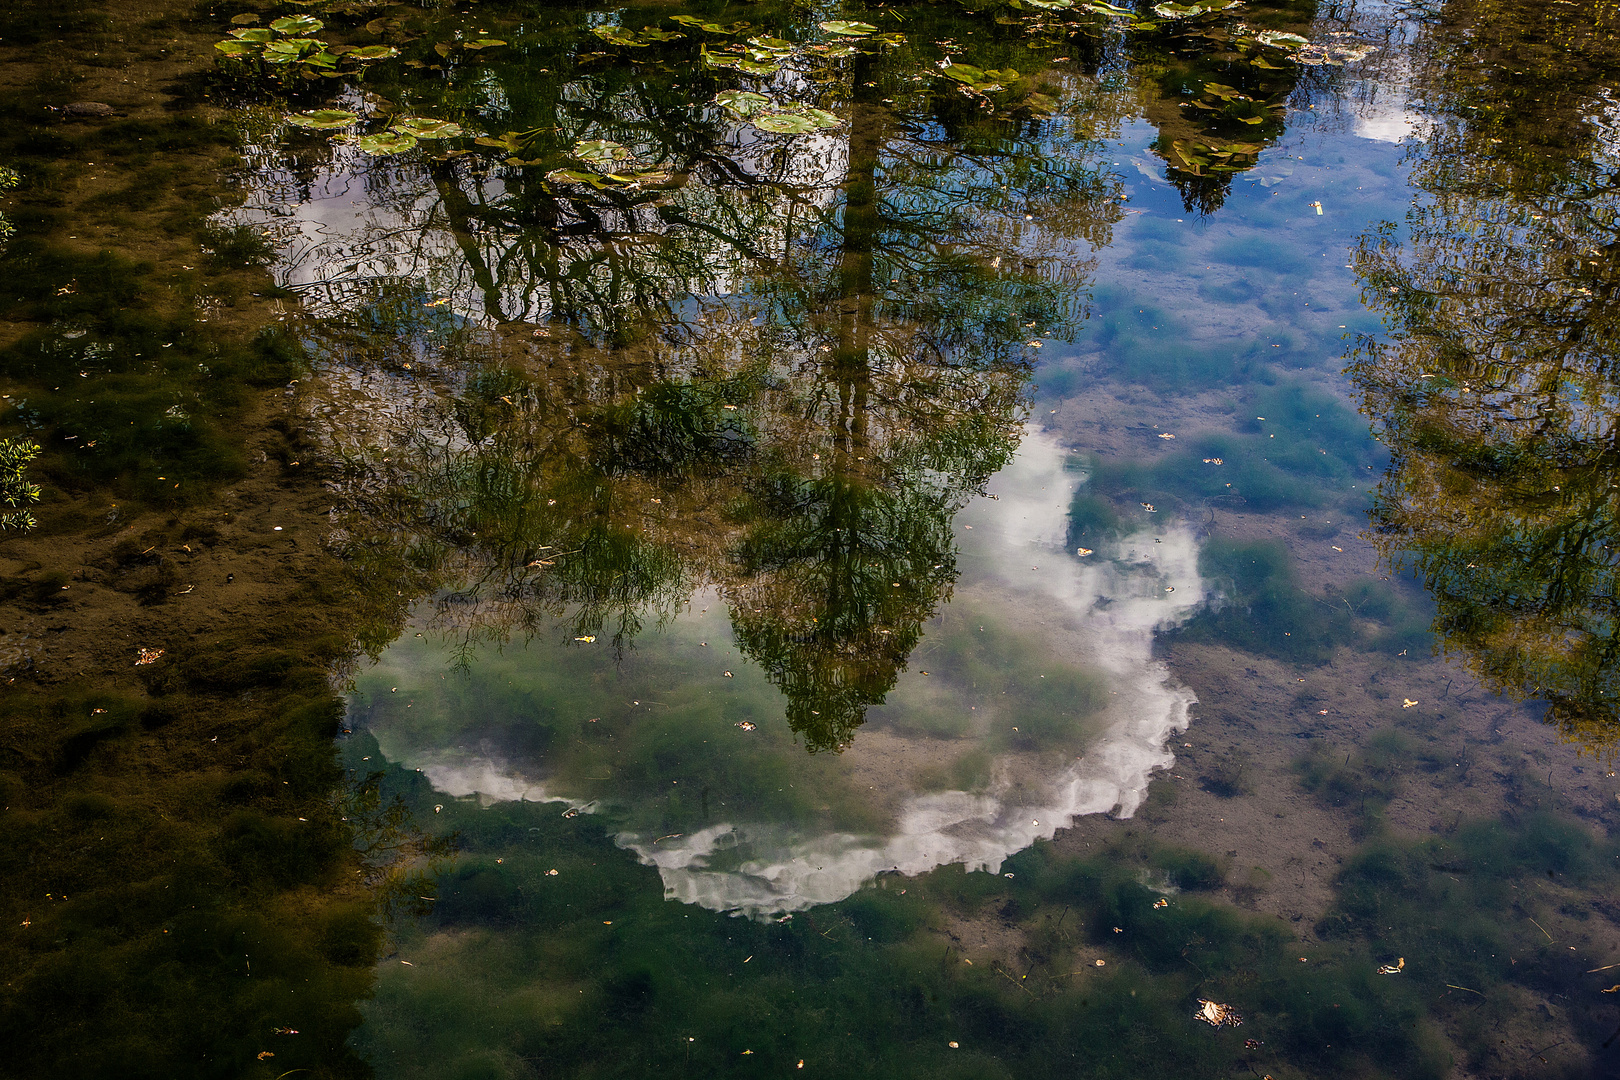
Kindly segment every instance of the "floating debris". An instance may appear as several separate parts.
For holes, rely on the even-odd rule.
[[[162,657],[165,653],[165,649],[161,648],[152,649],[148,648],[139,648],[137,657],[135,661],[135,666],[139,666],[148,665],[154,663]]]
[[[553,868],[546,871],[545,876],[558,876],[559,872],[557,869]]]
[[[1199,1009],[1193,1016],[1215,1027],[1228,1026],[1241,1026],[1242,1018],[1230,1005],[1199,998]]]

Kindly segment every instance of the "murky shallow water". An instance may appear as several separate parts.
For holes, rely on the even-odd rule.
[[[1141,8],[1026,1],[973,9],[923,3],[879,8],[364,9],[331,3],[221,50],[245,159],[242,202],[214,215],[220,235],[267,238],[313,368],[287,391],[331,473],[325,544],[397,601],[390,619],[362,630],[340,753],[352,784],[397,807],[359,841],[433,836],[379,879],[389,945],[349,1045],[380,1074],[436,1076],[1141,1076],[1599,1076],[1613,1071],[1617,791],[1613,779],[1613,493],[1614,49],[1603,4],[1500,11],[1294,4]],[[277,71],[332,93],[284,93]]]

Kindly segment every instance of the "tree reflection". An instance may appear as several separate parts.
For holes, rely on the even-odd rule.
[[[1350,368],[1393,459],[1372,512],[1384,556],[1423,577],[1439,605],[1435,628],[1488,684],[1514,695],[1548,701],[1547,719],[1590,747],[1611,747],[1618,732],[1615,695],[1620,689],[1620,622],[1616,619],[1620,413],[1615,364],[1620,326],[1613,300],[1620,282],[1620,162],[1614,158],[1616,113],[1603,87],[1620,65],[1613,40],[1593,33],[1596,4],[1520,10],[1454,5],[1418,49],[1420,85],[1433,105],[1426,139],[1414,154],[1413,181],[1422,194],[1408,218],[1409,239],[1391,225],[1363,238],[1357,260],[1367,300],[1385,311],[1391,341],[1361,341]]]
[[[799,52],[781,71],[796,98],[839,113],[838,130],[782,137],[733,119],[710,100],[737,80],[704,61],[701,35],[630,50],[620,63],[602,64],[580,12],[550,12],[558,32],[523,62],[484,64],[477,81],[442,101],[468,129],[496,132],[513,156],[504,167],[470,155],[367,168],[368,208],[351,231],[334,230],[288,272],[326,285],[329,352],[354,358],[337,384],[376,400],[330,402],[334,443],[350,445],[348,547],[359,565],[388,566],[427,592],[451,582],[439,612],[467,641],[537,632],[562,616],[573,636],[627,647],[648,622],[672,617],[700,587],[716,591],[730,608],[739,645],[786,694],[788,721],[812,751],[846,747],[869,706],[883,701],[957,576],[950,518],[1010,456],[1018,437],[1034,336],[1066,336],[1083,318],[1091,248],[1108,242],[1121,191],[1094,151],[1133,103],[1112,86],[1107,49],[1086,50],[1088,71],[1046,74],[1036,53],[1072,34],[1092,43],[1107,21],[980,20],[999,69],[943,78],[915,43],[949,44],[969,16],[913,4],[904,42],[843,44]],[[669,183],[588,185],[547,170],[582,140],[611,140]],[[1228,42],[1211,20],[1192,20],[1175,40],[1219,49]],[[391,412],[400,419],[358,436],[344,424]],[[1235,100],[1212,111],[1247,130]]]

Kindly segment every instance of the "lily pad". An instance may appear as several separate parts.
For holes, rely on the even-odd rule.
[[[231,39],[215,42],[215,48],[228,56],[237,57],[256,55],[262,46],[258,43]]]
[[[408,134],[391,131],[362,137],[356,143],[360,150],[370,155],[381,156],[405,152],[417,146],[417,139]]]
[[[255,27],[247,29],[232,31],[231,37],[241,40],[262,43],[275,40],[277,36],[270,28]]]
[[[499,138],[480,136],[475,139],[475,144],[515,152],[521,148],[523,142],[521,132],[510,131],[505,133]]]
[[[1300,35],[1276,31],[1264,31],[1256,35],[1256,40],[1267,46],[1286,49],[1296,49],[1309,44],[1308,39]]]
[[[696,16],[684,15],[670,16],[670,20],[689,27],[700,29],[706,32],[724,35],[735,35],[751,28],[751,23],[739,21],[728,26],[723,26],[712,22],[708,22]]]
[[[555,182],[566,182],[587,184],[600,190],[607,186],[604,178],[596,174],[576,170],[556,169],[546,174],[546,179]]]
[[[819,28],[828,33],[845,36],[863,36],[877,32],[877,27],[868,23],[843,20],[830,20],[819,23]]]
[[[1136,18],[1136,12],[1107,3],[1102,0],[1092,0],[1085,6],[1090,10],[1102,14],[1115,17],[1125,17]]]
[[[623,27],[615,26],[598,26],[591,29],[593,34],[610,43],[628,47],[645,47],[648,43],[635,33]]]
[[[287,117],[287,121],[294,126],[312,130],[333,130],[351,126],[359,120],[359,116],[355,113],[345,110],[327,109],[309,111]]]
[[[749,45],[756,49],[775,54],[784,54],[792,51],[794,47],[792,43],[784,39],[762,36],[758,36],[747,39]]]
[[[746,119],[758,113],[770,104],[770,99],[763,95],[751,91],[729,90],[718,93],[712,101],[740,117]]]
[[[587,140],[574,143],[573,155],[594,165],[607,165],[617,161],[629,160],[632,156],[631,152],[621,144],[606,140]]]
[[[453,138],[463,134],[463,129],[453,122],[421,117],[403,117],[390,126],[392,131],[419,139],[438,139]]]
[[[1024,4],[1041,9],[1050,10],[1059,10],[1073,7],[1073,0],[1021,0]]]
[[[393,46],[385,45],[374,45],[352,49],[346,54],[349,58],[363,62],[369,62],[392,58],[399,55],[399,50]]]
[[[1155,4],[1153,12],[1163,18],[1172,19],[1188,18],[1223,10],[1237,6],[1239,0],[1196,0],[1196,2],[1185,4],[1170,2]]]
[[[1014,69],[988,70],[965,64],[953,64],[939,70],[946,77],[982,92],[989,92],[1002,89],[1020,79],[1019,73]]]
[[[837,126],[838,120],[836,116],[823,110],[806,108],[801,111],[778,113],[756,117],[751,120],[754,126],[766,131],[783,134],[801,134]]]
[[[470,50],[481,50],[485,48],[503,46],[507,44],[506,40],[489,38],[483,38],[470,41],[463,42],[463,48]]]
[[[263,57],[268,63],[292,63],[317,50],[325,44],[312,39],[293,39],[268,43],[264,46]]]
[[[275,20],[269,24],[271,29],[290,35],[302,35],[316,32],[324,28],[324,23],[320,20],[308,15],[299,15],[286,17]]]

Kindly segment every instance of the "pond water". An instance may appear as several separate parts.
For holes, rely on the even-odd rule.
[[[122,568],[153,550],[111,531],[121,497],[173,508],[172,482],[230,454],[320,472],[300,502],[225,476],[243,544],[298,552],[269,611],[298,612],[217,662],[171,636],[177,658],[55,758],[51,793],[82,832],[120,813],[71,771],[107,739],[189,739],[149,702],[208,689],[218,709],[259,708],[334,743],[341,776],[310,740],[263,765],[271,737],[233,733],[238,763],[198,756],[167,777],[198,820],[233,807],[215,851],[232,924],[152,920],[198,944],[166,961],[166,1001],[183,1014],[239,952],[287,988],[219,996],[225,1042],[198,1050],[208,1074],[445,1077],[778,1076],[1586,1077],[1619,1071],[1620,783],[1615,780],[1615,347],[1620,211],[1620,47],[1613,4],[1564,0],[1524,6],[1022,0],[874,5],[421,5],[302,0],[281,7],[220,4],[180,17],[190,73],[231,135],[230,194],[202,210],[210,257],[242,256],[259,303],[198,299],[202,319],[242,325],[299,359],[244,378],[276,403],[276,438],[167,449],[77,482]],[[91,271],[48,283],[40,212],[8,258],[45,276],[5,368],[20,398],[137,340],[69,304]],[[44,968],[7,999],[14,1018],[65,1016],[86,968]],[[8,421],[46,443],[107,418],[24,401]],[[171,364],[144,390],[203,415],[196,372]],[[239,602],[207,593],[207,637],[244,618]],[[157,568],[142,603],[178,604],[182,578]],[[9,151],[27,176],[58,151],[41,138]],[[330,707],[315,679],[281,681],[313,640]],[[220,542],[176,509],[171,544]],[[19,630],[5,670],[47,671]],[[167,1049],[143,1049],[136,1072],[179,1076]],[[119,1055],[50,1050],[96,1076]],[[20,750],[7,799],[29,797],[32,758]],[[114,896],[127,869],[72,879]],[[44,605],[31,567],[6,597]],[[293,820],[331,830],[320,856]],[[300,960],[300,919],[325,936]]]

